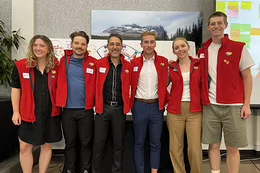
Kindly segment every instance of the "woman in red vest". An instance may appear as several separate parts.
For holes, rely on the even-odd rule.
[[[30,41],[28,49],[27,58],[20,60],[15,63],[15,67],[13,71],[11,84],[12,90],[12,95],[13,115],[12,120],[15,125],[19,126],[18,134],[20,146],[20,161],[23,172],[26,173],[32,172],[33,162],[33,157],[32,152],[33,146],[41,146],[41,149],[39,161],[39,173],[45,173],[48,167],[52,154],[52,143],[62,140],[60,122],[60,108],[55,106],[55,100],[57,80],[58,61],[54,54],[54,51],[52,43],[49,38],[43,35],[35,35]]]
[[[188,51],[190,50],[190,46],[185,38],[178,38],[173,41],[172,48],[173,52],[177,57],[177,61],[173,62],[170,66],[169,70],[170,80],[172,84],[168,106],[167,123],[169,131],[170,141],[170,155],[174,169],[174,173],[186,173],[184,161],[183,151],[184,141],[184,134],[186,130],[188,145],[188,155],[189,161],[191,168],[192,173],[202,173],[202,156],[201,133],[202,112],[201,99],[201,85],[200,64],[199,60],[189,56]]]

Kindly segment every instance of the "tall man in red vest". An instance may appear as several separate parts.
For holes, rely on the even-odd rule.
[[[250,108],[250,100],[252,88],[252,77],[250,67],[254,66],[254,63],[246,47],[245,43],[233,41],[228,38],[228,35],[224,34],[224,31],[228,26],[226,14],[219,12],[215,12],[208,18],[208,30],[211,34],[211,39],[204,43],[198,54],[201,61],[202,83],[203,124],[202,142],[209,145],[209,156],[212,173],[220,173],[220,148],[222,133],[223,130],[227,154],[227,168],[229,173],[239,173],[240,156],[238,148],[247,146],[248,144],[247,140],[246,119],[250,117],[251,113]]]
[[[137,58],[132,61],[133,67],[132,88],[132,92],[131,103],[133,107],[132,110],[135,138],[134,145],[134,152],[135,166],[137,173],[144,173],[144,145],[146,137],[147,130],[149,131],[150,141],[150,164],[152,173],[157,173],[159,167],[160,161],[161,145],[160,141],[164,117],[163,115],[165,106],[167,103],[167,94],[168,66],[168,60],[164,57],[160,56],[155,52],[156,42],[156,35],[154,32],[146,31],[141,36],[141,46],[143,50],[141,57]]]

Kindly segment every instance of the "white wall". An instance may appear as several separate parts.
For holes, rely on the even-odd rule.
[[[18,51],[14,49],[12,51],[12,55],[13,59],[17,59],[18,60],[24,58],[26,55],[27,49],[30,39],[34,36],[35,32],[35,1],[33,0],[12,0],[12,30],[16,30],[20,29],[20,34],[26,39],[22,41],[22,42],[20,47],[19,47]]]

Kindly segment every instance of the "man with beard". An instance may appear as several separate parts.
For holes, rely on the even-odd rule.
[[[123,139],[125,128],[125,123],[126,115],[130,110],[130,88],[132,69],[132,65],[126,61],[124,56],[120,53],[123,47],[122,39],[120,35],[111,33],[109,36],[108,41],[108,48],[109,54],[104,58],[96,62],[96,107],[95,125],[94,132],[93,164],[93,173],[102,173],[102,160],[104,155],[104,151],[106,144],[107,137],[111,127],[113,146],[112,173],[121,173],[123,141]]]
[[[87,173],[91,171],[91,165],[93,142],[93,125],[94,113],[93,109],[94,105],[95,87],[95,75],[96,77],[95,65],[96,59],[88,55],[87,49],[89,41],[88,35],[83,31],[77,31],[70,34],[72,50],[65,50],[65,55],[61,58],[59,70],[56,105],[63,108],[62,117],[62,124],[65,141],[65,160],[64,169],[66,173],[75,173],[76,169],[75,167],[76,155],[76,142],[79,138],[80,146],[80,158],[79,158],[81,165],[79,169],[81,173]]]

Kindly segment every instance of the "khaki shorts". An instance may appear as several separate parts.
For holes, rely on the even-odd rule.
[[[202,133],[202,142],[205,144],[214,144],[219,143],[221,142],[222,134],[222,128],[224,133],[225,144],[229,146],[238,148],[242,147],[246,147],[248,145],[247,136],[246,124],[246,120],[241,118],[241,110],[242,106],[230,106],[214,105],[210,105],[208,106],[203,106],[203,117],[202,128],[203,126]]]

